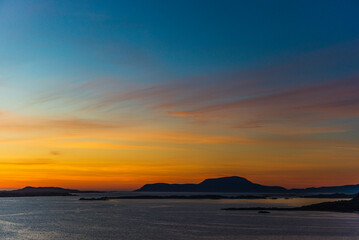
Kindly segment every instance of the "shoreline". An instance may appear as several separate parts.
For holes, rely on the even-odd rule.
[[[338,212],[348,212],[355,213],[355,212],[359,213],[359,194],[357,194],[353,199],[349,200],[345,200],[329,202],[324,202],[316,204],[302,206],[300,207],[287,208],[265,207],[240,208],[224,208],[220,210],[235,211],[247,211],[245,210],[266,211],[315,211]]]

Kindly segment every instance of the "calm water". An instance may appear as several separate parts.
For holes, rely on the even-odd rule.
[[[276,240],[284,239],[288,240],[323,239],[329,240],[352,239],[359,239],[359,214],[343,213],[291,212],[273,212],[269,214],[261,214],[249,211],[221,211],[220,209],[225,207],[252,206],[297,206],[310,203],[325,201],[327,199],[303,199],[251,200],[131,200],[91,201],[78,201],[78,197],[36,197],[32,198],[0,198],[0,240],[26,240],[30,239],[49,240],[62,240],[66,239],[83,240],[103,239],[108,240],[137,240],[150,239],[161,240],[220,239],[265,239]]]

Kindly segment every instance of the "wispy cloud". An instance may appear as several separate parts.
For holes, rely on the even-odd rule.
[[[329,133],[343,133],[357,127],[355,119],[359,118],[359,46],[358,42],[352,42],[306,54],[295,58],[291,57],[253,68],[208,74],[154,84],[143,87],[116,81],[116,79],[94,80],[69,86],[40,95],[31,103],[30,108],[46,105],[50,108],[55,106],[62,107],[67,106],[63,110],[68,117],[48,117],[24,122],[20,121],[4,122],[0,124],[1,129],[64,129],[70,131],[90,132],[100,130],[103,139],[105,130],[125,128],[137,126],[121,135],[136,136],[135,141],[155,141],[210,144],[213,142],[217,144],[289,144],[302,143],[333,144],[332,140],[307,137],[295,137],[295,135],[315,135]],[[99,142],[98,146],[116,149],[125,146]],[[175,134],[177,128],[194,133],[181,139],[182,134]],[[148,139],[145,132],[147,128],[160,129]]]
[[[58,156],[62,154],[60,151],[53,150],[49,152],[51,153],[50,154],[54,156]]]
[[[36,130],[34,131],[44,130],[48,131],[53,130],[67,130],[65,129],[74,130],[93,130],[100,129],[119,128],[123,126],[119,122],[102,120],[96,119],[89,119],[73,117],[56,117],[58,118],[48,116],[44,117],[36,116],[28,116],[20,114],[9,112],[3,116],[0,123],[0,127],[3,131],[14,130]]]
[[[339,120],[351,119],[359,117],[359,74],[357,70],[359,66],[359,46],[357,42],[353,42],[314,52],[280,63],[248,70],[205,75],[186,79],[162,83],[131,91],[109,92],[95,103],[88,106],[88,108],[97,111],[104,109],[115,109],[125,103],[130,104],[134,107],[139,106],[145,106],[164,115],[191,119],[197,121],[215,121],[230,127],[251,129],[253,128],[272,127],[274,132],[278,125],[301,126],[306,126],[313,129],[313,133],[327,132],[341,132],[346,130],[348,126],[332,127],[334,121]],[[310,132],[303,129],[304,134]]]
[[[25,166],[23,167],[32,166],[37,166],[54,164],[55,162],[54,160],[50,159],[35,159],[33,160],[20,160],[4,161],[0,161],[0,166],[20,166],[18,167]]]

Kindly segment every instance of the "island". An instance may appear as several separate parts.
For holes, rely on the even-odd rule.
[[[242,192],[269,193],[267,192],[276,193],[283,193],[287,191],[285,188],[277,186],[267,186],[259,184],[254,183],[242,177],[233,176],[231,177],[215,178],[211,179],[207,179],[198,184],[171,184],[163,183],[147,184],[139,189],[135,190],[137,192]]]
[[[335,199],[350,199],[355,197],[357,195],[353,194],[338,193],[334,193],[332,194],[322,194],[306,195],[299,196],[302,198],[318,198]]]
[[[5,191],[0,191],[0,197],[25,197],[46,196],[76,196],[77,193],[101,193],[101,191],[83,191],[72,189],[68,189],[57,187],[33,187],[29,186],[24,188],[15,190]]]
[[[272,195],[237,195],[233,196],[205,194],[201,195],[187,195],[184,192],[183,195],[138,195],[126,196],[108,197],[104,196],[98,197],[85,197],[78,199],[82,201],[84,200],[87,201],[102,201],[120,199],[210,199],[214,200],[225,199],[247,199],[245,200],[254,199],[271,199],[276,200],[274,199],[282,198],[289,199],[288,197],[282,196],[278,196],[276,197]],[[355,195],[343,194],[320,194],[318,195],[294,196],[290,197],[307,198],[324,198],[331,199],[329,198],[338,199],[353,198]]]
[[[327,187],[314,187],[299,189],[289,189],[279,186],[269,186],[251,182],[245,178],[236,176],[232,176],[230,177],[214,178],[206,179],[198,184],[194,183],[178,184],[159,183],[147,184],[136,190],[136,192],[200,192],[231,193],[243,193],[284,194],[296,196],[304,196],[309,194],[313,195],[324,194],[356,194],[359,190],[359,184],[355,185],[350,185]],[[333,198],[340,198],[344,196],[344,198],[349,197],[343,195],[339,196]],[[317,196],[323,198],[325,196]]]
[[[340,212],[359,212],[359,192],[353,199],[349,200],[345,200],[330,202],[325,202],[316,204],[301,206],[303,207],[285,208],[277,208],[273,207],[271,208],[265,207],[243,208],[225,208],[221,210],[230,210],[228,211],[236,210],[234,211],[243,210],[253,210],[261,212],[270,211],[319,211]]]
[[[352,199],[355,195],[353,191],[357,189],[359,193],[359,185],[350,185],[333,187],[313,188],[309,188],[308,192],[304,189],[288,189],[278,186],[268,186],[254,183],[242,177],[233,176],[231,177],[227,177],[206,179],[198,184],[170,184],[164,183],[146,184],[134,192],[155,192],[159,193],[166,192],[176,192],[176,195],[165,195],[161,194],[151,195],[136,195],[112,197],[103,196],[99,197],[80,198],[79,200],[86,201],[104,201],[114,199],[215,199],[261,199],[294,198],[321,198],[344,199]],[[339,192],[332,193],[332,189]],[[193,194],[195,193],[206,193],[204,194]],[[325,189],[324,194],[322,189]]]
[[[85,201],[102,201],[120,199],[199,199],[197,200],[204,199],[210,199],[214,200],[225,199],[266,199],[270,196],[257,196],[251,195],[233,196],[213,195],[170,195],[166,196],[150,195],[141,195],[137,196],[129,196],[109,197],[88,198],[81,198],[78,200]]]

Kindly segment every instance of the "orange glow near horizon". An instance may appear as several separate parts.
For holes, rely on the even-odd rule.
[[[165,182],[170,183],[198,183],[207,178],[230,176],[242,176],[253,182],[265,185],[275,185],[290,188],[354,184],[357,180],[355,166],[359,164],[353,160],[357,155],[357,149],[337,148],[341,142],[313,141],[295,143],[279,139],[270,141],[263,139],[250,139],[245,136],[220,135],[180,131],[155,131],[143,129],[139,130],[127,129],[109,130],[105,129],[90,133],[85,133],[81,130],[78,136],[74,135],[48,138],[44,137],[19,139],[3,141],[0,153],[7,161],[0,161],[0,188],[21,188],[25,186],[57,186],[69,188],[85,189],[134,190],[147,183]],[[336,162],[339,157],[347,161],[346,165]]]

